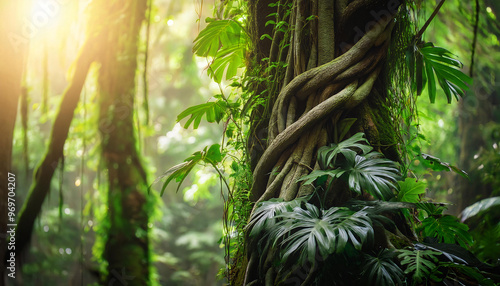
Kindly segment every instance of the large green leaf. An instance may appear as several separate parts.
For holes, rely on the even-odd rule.
[[[365,190],[377,199],[388,200],[394,196],[394,194],[391,188],[397,189],[395,184],[400,177],[396,164],[392,161],[384,158],[378,158],[381,154],[376,152],[372,152],[364,156],[356,155],[354,158],[350,157],[345,157],[347,159],[341,168],[347,172],[343,175],[348,177],[348,182],[350,189],[360,194],[362,190]]]
[[[204,115],[208,122],[215,122],[219,123],[223,117],[226,111],[227,105],[223,100],[218,100],[213,102],[209,102],[189,107],[177,116],[177,120],[178,122],[189,115],[191,117],[185,122],[184,128],[188,128],[193,122],[193,128],[197,129]]]
[[[435,103],[436,93],[436,81],[439,83],[445,94],[450,104],[453,96],[458,100],[458,96],[464,96],[464,91],[469,89],[467,84],[472,84],[472,79],[459,70],[463,67],[463,64],[452,56],[451,52],[443,48],[436,47],[430,42],[426,43],[422,42],[410,46],[406,54],[407,61],[410,71],[410,75],[413,80],[413,85],[417,92],[417,96],[421,94],[423,88],[427,83],[429,98],[431,103]]]
[[[319,149],[318,154],[318,162],[321,168],[322,169],[333,168],[336,166],[337,156],[342,153],[345,156],[352,156],[357,153],[358,150],[361,150],[363,155],[369,152],[374,148],[368,145],[368,141],[364,137],[364,133],[357,133],[349,138],[337,144],[334,143],[329,146],[324,146]]]
[[[437,272],[437,264],[438,260],[436,256],[442,253],[430,250],[413,250],[401,249],[397,252],[401,252],[400,253],[397,258],[401,259],[401,265],[406,267],[404,273],[411,274],[415,285],[416,283],[420,283],[429,278],[433,277],[433,273]]]
[[[438,242],[451,243],[458,243],[462,246],[466,248],[468,245],[472,245],[472,236],[468,233],[469,227],[462,223],[460,223],[456,217],[449,215],[444,215],[440,216],[430,216],[424,219],[421,226],[417,230],[422,231],[422,235],[425,237],[427,236],[436,238]]]
[[[403,272],[397,265],[393,260],[396,253],[393,251],[386,249],[382,249],[384,250],[379,251],[376,256],[365,255],[365,261],[363,267],[362,276],[367,285],[386,286],[399,285],[403,285],[403,281],[404,277]]]
[[[468,219],[484,213],[490,211],[496,210],[500,210],[500,197],[494,197],[490,198],[484,199],[469,206],[462,211],[461,215],[462,221],[464,221]]]
[[[418,182],[416,179],[412,178],[406,178],[404,182],[400,181],[398,182],[399,186],[399,192],[397,198],[398,201],[405,202],[415,203],[420,201],[420,199],[419,195],[424,194],[426,191],[426,183],[422,182]]]
[[[299,259],[299,263],[303,264],[308,261],[314,263],[317,252],[324,258],[333,253],[339,253],[343,252],[347,244],[350,244],[359,251],[365,243],[373,243],[373,229],[371,221],[365,212],[361,211],[356,212],[343,208],[334,207],[327,210],[321,210],[312,204],[306,203],[305,208],[297,207],[291,212],[284,212],[279,217],[283,219],[277,223],[279,227],[274,229],[271,237],[274,241],[274,244],[281,242],[283,249],[282,261],[287,261],[291,255],[298,255]]]
[[[281,198],[274,198],[270,200],[258,203],[258,204],[254,212],[253,212],[249,222],[246,227],[249,231],[250,237],[254,237],[260,235],[262,232],[269,231],[269,228],[274,228],[276,222],[275,217],[285,212],[293,211],[294,207],[299,207],[302,201],[303,200],[299,200],[285,201]]]

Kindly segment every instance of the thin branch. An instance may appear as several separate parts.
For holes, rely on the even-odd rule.
[[[433,12],[430,17],[423,26],[420,30],[415,37],[415,39],[420,39],[422,35],[425,31],[430,23],[437,14],[439,11],[442,5],[444,4],[445,0],[442,0],[437,6]]]

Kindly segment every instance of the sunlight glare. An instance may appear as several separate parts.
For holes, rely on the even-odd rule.
[[[169,26],[173,26],[174,25],[174,21],[171,19],[167,21],[167,25]]]
[[[444,125],[444,121],[441,119],[439,119],[438,124],[438,125],[441,129]]]

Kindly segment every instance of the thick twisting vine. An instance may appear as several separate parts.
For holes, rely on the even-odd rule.
[[[332,130],[343,116],[354,114],[360,116],[360,122],[356,128],[374,129],[366,135],[376,146],[381,144],[373,117],[373,102],[382,102],[386,99],[376,88],[377,82],[383,82],[385,63],[394,23],[395,11],[377,19],[370,16],[360,21],[355,15],[370,15],[368,9],[378,11],[386,8],[389,1],[369,1],[372,5],[363,5],[368,1],[353,1],[349,4],[345,1],[306,1],[296,0],[291,3],[292,13],[286,18],[293,30],[289,38],[284,40],[289,42],[286,60],[286,69],[282,82],[276,83],[281,89],[277,96],[268,95],[270,100],[267,145],[254,168],[251,200],[255,202],[265,201],[277,197],[290,200],[313,193],[312,185],[303,185],[298,179],[319,168],[316,158],[318,149],[332,142]],[[244,285],[274,285],[278,278],[272,267],[258,269],[259,256],[264,255],[268,256],[265,265],[270,266],[272,253],[260,253],[248,246],[248,264],[245,272]],[[339,29],[353,23],[369,28],[357,42],[346,45],[345,39],[352,34]],[[269,58],[276,59],[283,56],[275,56],[277,44],[283,37],[283,33],[275,30]],[[321,17],[307,17],[315,20],[306,21],[307,14]],[[329,35],[334,37],[324,39]]]

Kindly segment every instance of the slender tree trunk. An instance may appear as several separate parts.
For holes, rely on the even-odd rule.
[[[5,272],[7,267],[5,257],[7,249],[8,230],[7,224],[16,222],[8,222],[8,173],[12,171],[11,167],[13,135],[17,112],[18,102],[21,91],[21,81],[26,53],[28,45],[28,40],[22,37],[21,28],[21,22],[22,18],[21,9],[22,3],[15,1],[0,0],[0,18],[2,22],[0,29],[0,99],[1,103],[0,107],[0,217],[0,286],[5,285]]]
[[[386,59],[397,12],[401,1],[378,0],[338,1],[318,0],[311,1],[299,0],[281,1],[282,5],[276,8],[278,17],[275,22],[284,21],[288,23],[289,32],[270,32],[262,25],[268,20],[260,8],[276,1],[249,1],[249,28],[253,35],[256,58],[269,57],[272,61],[286,61],[286,68],[271,70],[276,80],[268,81],[266,87],[256,86],[255,90],[268,101],[268,107],[254,111],[254,118],[261,117],[268,120],[256,120],[252,129],[249,147],[250,161],[254,162],[253,183],[250,196],[252,201],[259,202],[278,197],[290,200],[311,194],[313,190],[311,185],[306,186],[296,180],[320,167],[316,161],[318,148],[335,142],[335,135],[341,120],[345,118],[356,118],[356,122],[351,128],[349,134],[364,132],[372,146],[392,160],[400,161],[394,125],[390,111],[391,103],[388,99],[386,77]],[[247,249],[247,260],[240,264],[233,277],[234,285],[274,285],[279,281],[287,280],[298,277],[278,277],[270,258],[261,269],[255,262],[259,256],[257,249]],[[353,196],[344,186],[337,186],[327,199],[326,207],[341,205]],[[274,38],[270,46],[258,41],[265,32]],[[262,64],[258,59],[250,69],[257,69]],[[284,13],[291,8],[291,14]],[[302,276],[301,283],[307,278]]]
[[[150,263],[148,227],[149,217],[149,209],[153,208],[147,195],[147,181],[145,172],[141,164],[136,144],[136,136],[134,128],[134,113],[135,79],[140,28],[145,15],[147,0],[133,1],[129,0],[124,4],[121,17],[112,22],[106,36],[106,48],[103,52],[101,61],[102,65],[99,72],[100,100],[100,112],[99,129],[101,136],[102,155],[107,168],[108,184],[108,202],[109,226],[105,248],[104,257],[108,263],[108,274],[106,283],[111,283],[125,279],[128,285],[148,285],[150,277]],[[113,11],[113,4],[109,3],[109,10]]]
[[[60,107],[53,125],[49,143],[46,154],[34,172],[34,181],[20,212],[16,234],[16,251],[17,255],[21,254],[29,244],[35,220],[39,214],[43,203],[50,190],[50,184],[54,173],[57,167],[59,162],[64,155],[64,145],[67,138],[72,119],[80,97],[81,91],[91,64],[95,56],[94,39],[88,39],[82,48],[76,62],[74,75],[70,83],[64,92]]]

